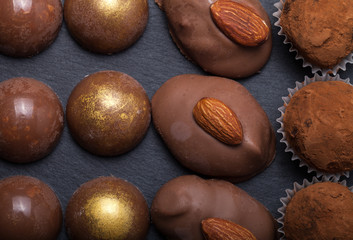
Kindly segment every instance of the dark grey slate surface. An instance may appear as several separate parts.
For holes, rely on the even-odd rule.
[[[79,81],[86,75],[102,70],[115,70],[127,73],[140,82],[145,89],[150,99],[158,88],[167,80],[175,75],[187,73],[207,74],[184,58],[172,41],[167,28],[166,18],[156,5],[153,0],[149,0],[150,16],[146,31],[139,41],[126,51],[110,56],[93,54],[83,49],[71,38],[65,25],[63,25],[58,37],[49,49],[30,59],[14,59],[0,55],[0,81],[19,76],[31,77],[46,83],[56,92],[65,108],[70,92]],[[75,190],[83,183],[91,179],[101,176],[113,175],[127,180],[134,184],[141,190],[150,206],[154,195],[163,184],[174,177],[193,173],[178,164],[171,155],[151,124],[146,136],[139,146],[130,152],[121,156],[110,158],[103,158],[92,155],[82,149],[72,140],[66,124],[59,144],[52,153],[44,159],[34,163],[21,165],[0,161],[0,178],[21,174],[39,178],[51,186],[57,194],[60,200],[64,211],[69,199]],[[267,114],[275,130],[279,129],[279,125],[276,121],[280,114],[277,108],[283,104],[281,97],[287,94],[287,88],[293,88],[296,81],[302,81],[305,75],[311,76],[310,68],[302,68],[302,62],[294,59],[295,54],[288,51],[289,46],[282,43],[284,39],[277,35],[278,27],[272,27],[273,43],[273,48],[270,60],[260,73],[245,79],[239,80],[254,96],[262,106]],[[277,155],[272,165],[262,173],[247,181],[237,185],[264,204],[276,218],[280,216],[276,211],[281,205],[279,199],[285,196],[284,189],[292,188],[294,180],[302,183],[304,178],[310,179],[314,175],[306,173],[306,168],[300,168],[297,162],[290,161],[291,154],[284,152],[285,145],[279,142],[281,136],[277,133]],[[272,5],[276,2],[272,0],[260,0],[271,18],[272,26],[276,19],[271,15],[277,9]],[[348,64],[346,72],[339,72],[342,78],[353,77],[353,66]],[[148,239],[163,239],[151,224]],[[59,239],[67,239],[63,226]],[[353,185],[353,177],[347,181],[349,186]]]

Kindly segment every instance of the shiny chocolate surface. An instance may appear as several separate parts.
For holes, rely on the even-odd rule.
[[[0,159],[20,163],[32,162],[40,159],[46,156],[54,149],[60,138],[64,124],[64,115],[62,106],[59,99],[52,89],[45,84],[37,80],[30,78],[25,78],[22,77],[9,79],[0,83]]]
[[[84,240],[89,239],[93,240],[110,239],[138,240],[146,237],[149,226],[149,212],[147,203],[142,194],[134,185],[122,179],[113,177],[100,177],[84,183],[79,189],[77,189],[71,198],[66,209],[65,220],[66,227],[69,238],[73,240]]]
[[[54,240],[58,238],[62,223],[62,211],[60,203],[56,195],[48,185],[38,179],[27,176],[13,176],[0,180],[0,239],[13,240]]]
[[[30,57],[41,52],[49,46],[56,38],[60,30],[63,18],[63,8],[60,0],[2,0],[0,4],[0,53],[3,54],[14,57]]]
[[[151,116],[150,111],[150,103],[147,94],[141,85],[134,79],[128,75],[117,71],[102,71],[90,75],[83,79],[73,90],[69,98],[66,110],[68,126],[74,139],[85,149],[94,154],[105,156],[115,156],[127,152],[136,146],[143,138],[149,126]]]
[[[137,41],[139,37],[143,34],[147,24],[149,13],[147,0],[66,0],[64,6],[64,13],[65,21],[72,36],[80,45],[89,50],[97,53],[108,54],[119,52],[127,48]]]

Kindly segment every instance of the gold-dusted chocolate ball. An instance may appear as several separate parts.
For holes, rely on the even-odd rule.
[[[110,54],[118,52],[127,48],[135,42],[143,33],[148,21],[148,4],[147,0],[65,0],[64,9],[64,17],[70,33],[73,37],[80,45],[89,50],[97,53]]]
[[[100,177],[85,183],[74,193],[69,202],[66,209],[65,220],[66,228],[69,238],[73,240],[85,240],[89,239],[94,240],[133,240],[144,239],[147,234],[150,222],[148,205],[141,192],[132,184],[124,180],[114,177]]]
[[[102,71],[90,75],[86,77],[75,87],[70,96],[67,105],[66,111],[68,126],[73,137],[84,149],[94,154],[104,156],[115,156],[127,152],[136,146],[143,138],[149,126],[151,117],[151,108],[149,99],[144,89],[135,79],[128,75],[117,71]]]

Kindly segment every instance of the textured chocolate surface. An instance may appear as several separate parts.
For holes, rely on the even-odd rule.
[[[65,21],[71,34],[77,42],[85,48],[96,53],[111,54],[124,50],[134,43],[143,33],[146,27],[148,19],[148,4],[147,0],[126,0],[122,1],[114,0],[65,0],[64,11]]]
[[[66,109],[68,126],[74,139],[84,148],[90,152],[98,155],[107,156],[112,156],[121,154],[130,150],[138,144],[144,136],[150,124],[150,103],[147,94],[141,85],[134,79],[126,74],[115,71],[102,71],[90,75],[86,77],[75,87],[70,96]]]
[[[284,229],[287,240],[306,240],[339,239],[353,240],[353,194],[348,188],[337,183],[325,182],[311,185],[297,192],[289,202],[286,209],[284,221]]]
[[[307,61],[322,68],[331,68],[338,64],[340,61],[353,51],[353,0],[339,0],[335,1],[319,0],[286,0],[281,17],[281,26],[288,39]]]
[[[272,39],[271,34],[265,43],[257,47],[245,47],[236,43],[230,39],[216,26],[211,17],[210,6],[216,0],[193,0],[189,1],[181,0],[156,0],[157,3],[167,16],[170,34],[182,53],[189,59],[197,64],[206,71],[216,75],[233,78],[242,78],[253,74],[259,71],[267,61],[270,56],[272,45]],[[247,6],[260,16],[271,29],[271,24],[268,15],[258,0],[234,0]]]
[[[14,176],[0,180],[0,239],[13,240],[54,240],[58,238],[62,223],[62,211],[60,203],[57,197],[51,188],[46,184],[38,179],[27,176]]]
[[[284,128],[287,140],[297,155],[311,166],[321,171],[325,172],[336,173],[345,171],[349,171],[353,169],[353,147],[351,143],[353,139],[353,86],[339,81],[317,81],[304,87],[294,94],[286,108],[283,120]]]
[[[273,130],[266,114],[253,96],[240,83],[225,78],[196,75],[186,74],[188,75],[181,75],[171,78],[158,89],[152,99],[152,112],[154,125],[157,130],[174,156],[182,165],[199,173],[211,176],[226,178],[236,181],[243,181],[264,170],[274,159],[275,151],[275,138]],[[212,97],[218,99],[228,106],[237,116],[243,128],[243,140],[241,144],[233,146],[222,143],[210,135],[199,126],[193,118],[192,111],[196,103],[203,97]]]
[[[201,229],[201,221],[207,218],[214,217],[221,218],[232,221],[246,228],[253,233],[258,240],[271,240],[276,239],[276,233],[275,222],[273,218],[266,208],[259,202],[250,196],[244,191],[230,183],[226,181],[218,180],[205,180],[195,175],[186,175],[174,179],[166,183],[157,193],[152,203],[151,210],[151,214],[152,222],[165,237],[170,240],[203,240]]]
[[[45,49],[56,39],[62,23],[63,15],[63,10],[61,0],[2,0],[0,10],[0,53],[3,54],[14,57],[29,57],[39,53]]]
[[[13,78],[6,81],[0,82],[0,159],[21,163],[36,161],[46,156],[54,149],[60,138],[64,124],[64,115],[62,106],[57,96],[52,89],[43,83],[37,80],[29,78]]]
[[[101,177],[88,181],[79,187],[70,200],[66,209],[65,218],[65,222],[68,234],[70,239],[79,240],[85,240],[89,239],[93,240],[110,239],[140,240],[145,238],[147,234],[149,226],[149,211],[147,203],[142,194],[134,185],[122,179],[111,177]]]

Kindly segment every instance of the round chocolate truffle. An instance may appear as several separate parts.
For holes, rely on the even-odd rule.
[[[65,220],[66,227],[69,238],[75,240],[84,240],[88,239],[95,240],[99,240],[103,239],[108,240],[118,239],[131,240],[137,240],[144,239],[147,234],[149,226],[149,211],[147,203],[142,194],[134,185],[124,180],[113,177],[99,177],[83,184],[73,195],[69,201],[66,211]]]
[[[79,44],[85,48],[93,52],[105,54],[112,54],[124,50],[136,42],[143,33],[148,21],[148,0],[66,0],[64,4],[64,17],[70,33]]]
[[[280,25],[288,39],[304,58],[306,60],[312,64],[320,68],[331,69],[353,51],[353,29],[352,25],[353,13],[353,0],[338,0],[334,1],[320,0],[285,0],[283,10],[280,19]]]
[[[285,137],[289,145],[300,158],[313,168],[328,173],[338,173],[353,170],[353,148],[352,144],[353,128],[353,86],[341,81],[316,81],[305,86],[295,93],[286,107],[283,119],[283,126],[285,133]]]
[[[41,181],[35,178],[26,176],[12,176],[4,179],[0,181],[0,239],[13,240],[53,240],[58,238],[62,224],[62,211],[60,203],[57,197],[51,188]]]
[[[56,38],[59,32],[62,23],[63,13],[61,0],[1,0],[0,15],[0,53],[14,57],[29,57],[38,54],[49,46]]]
[[[170,79],[157,90],[152,99],[152,114],[155,127],[174,156],[182,165],[194,171],[205,175],[229,179],[234,182],[246,180],[262,171],[273,161],[275,154],[275,137],[273,129],[265,112],[253,96],[238,82],[224,78],[188,74],[174,77]],[[193,115],[194,106],[204,97],[211,99],[211,106],[206,105],[210,110],[208,115],[214,121],[211,125],[209,119],[205,121],[209,126],[201,127]],[[243,134],[239,133],[239,139],[235,138],[236,145],[230,145],[221,141],[234,134],[241,129]],[[208,133],[207,128],[221,135],[221,140]],[[230,111],[234,112],[221,116],[217,113],[225,113]],[[214,129],[210,126],[222,126],[218,129]]]
[[[321,182],[309,186],[296,192],[295,194],[286,207],[284,219],[284,229],[286,240],[303,240],[342,239],[353,240],[353,193],[346,187],[338,183],[326,182]]]
[[[36,161],[46,156],[54,149],[60,138],[64,125],[64,114],[62,106],[57,96],[53,90],[43,83],[37,80],[29,78],[13,78],[0,83],[0,158],[13,162],[23,163]]]
[[[234,78],[242,78],[253,74],[257,72],[263,67],[270,57],[272,47],[271,26],[270,20],[265,10],[259,0],[169,0],[155,0],[161,9],[166,13],[170,34],[183,55],[188,59],[197,64],[206,71],[213,74],[225,77]],[[249,33],[250,36],[255,38],[260,31],[263,36],[264,41],[255,46],[247,46],[235,41],[232,37],[244,32]],[[215,11],[211,11],[211,6],[217,2],[221,6]],[[239,16],[239,12],[247,14]],[[246,26],[246,31],[240,28]],[[230,32],[223,31],[227,28]],[[252,35],[252,28],[255,32]],[[258,20],[254,22],[254,17]],[[229,21],[229,25],[224,24]],[[256,28],[261,25],[261,29]],[[239,4],[241,8],[239,11]]]
[[[151,210],[151,216],[152,222],[161,233],[169,240],[204,240],[201,230],[201,222],[208,218],[219,218],[231,221],[250,231],[258,240],[271,240],[276,239],[276,233],[275,220],[267,209],[259,202],[247,194],[246,192],[227,181],[211,179],[212,180],[205,180],[195,175],[185,175],[171,180],[162,186],[158,191],[152,203]]]
[[[143,138],[148,128],[150,121],[151,109],[148,97],[144,89],[135,79],[128,75],[120,72],[112,71],[102,71],[90,75],[84,78],[73,90],[69,98],[66,109],[68,125],[72,135],[77,142],[85,149],[91,153],[103,156],[115,156],[127,152],[136,146]]]

